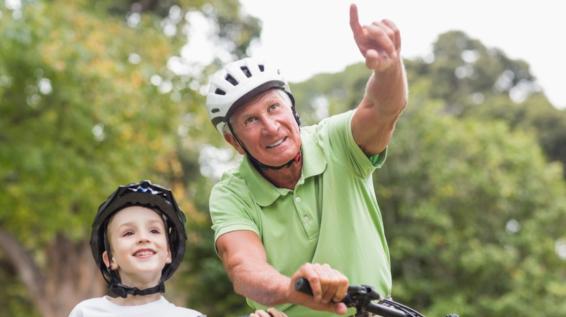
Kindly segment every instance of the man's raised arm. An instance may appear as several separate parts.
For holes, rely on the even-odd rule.
[[[350,25],[356,43],[365,60],[366,66],[373,71],[368,81],[364,96],[359,104],[353,117],[352,128],[353,135],[356,142],[366,154],[371,155],[377,154],[383,151],[389,143],[398,118],[407,104],[408,94],[407,82],[402,59],[400,54],[401,40],[400,33],[394,23],[388,20],[376,21],[369,25],[360,26],[356,4],[352,4],[350,8]]]

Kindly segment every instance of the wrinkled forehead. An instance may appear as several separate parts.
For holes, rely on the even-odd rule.
[[[249,101],[241,106],[235,109],[231,117],[233,117],[250,110],[254,106],[264,104],[268,105],[274,102],[277,102],[286,105],[290,108],[292,108],[292,102],[290,98],[284,90],[276,88],[274,88],[263,92],[254,97]]]

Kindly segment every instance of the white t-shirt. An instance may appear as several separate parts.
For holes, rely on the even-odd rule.
[[[146,304],[130,306],[119,305],[112,302],[105,296],[85,300],[76,305],[71,312],[69,317],[154,317],[158,316],[177,317],[204,317],[206,316],[197,311],[190,309],[176,306],[168,301],[162,296],[157,300]]]

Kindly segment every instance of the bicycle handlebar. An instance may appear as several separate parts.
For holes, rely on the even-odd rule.
[[[368,312],[374,313],[384,317],[409,317],[411,316],[403,312],[380,304],[368,303],[365,310]]]
[[[348,289],[347,294],[342,301],[348,307],[356,307],[356,316],[360,316],[365,312],[374,313],[384,317],[425,317],[421,313],[407,306],[389,299],[382,299],[379,294],[373,290],[372,286],[363,285],[358,286],[349,286]],[[295,288],[298,291],[312,296],[313,294],[309,282],[305,278],[301,278],[296,281]],[[458,314],[450,314],[445,317],[458,317]]]

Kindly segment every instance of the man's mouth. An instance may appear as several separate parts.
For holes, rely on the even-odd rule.
[[[287,137],[285,137],[272,144],[268,145],[267,146],[268,149],[274,148],[278,146],[284,142],[285,140],[286,142]]]

